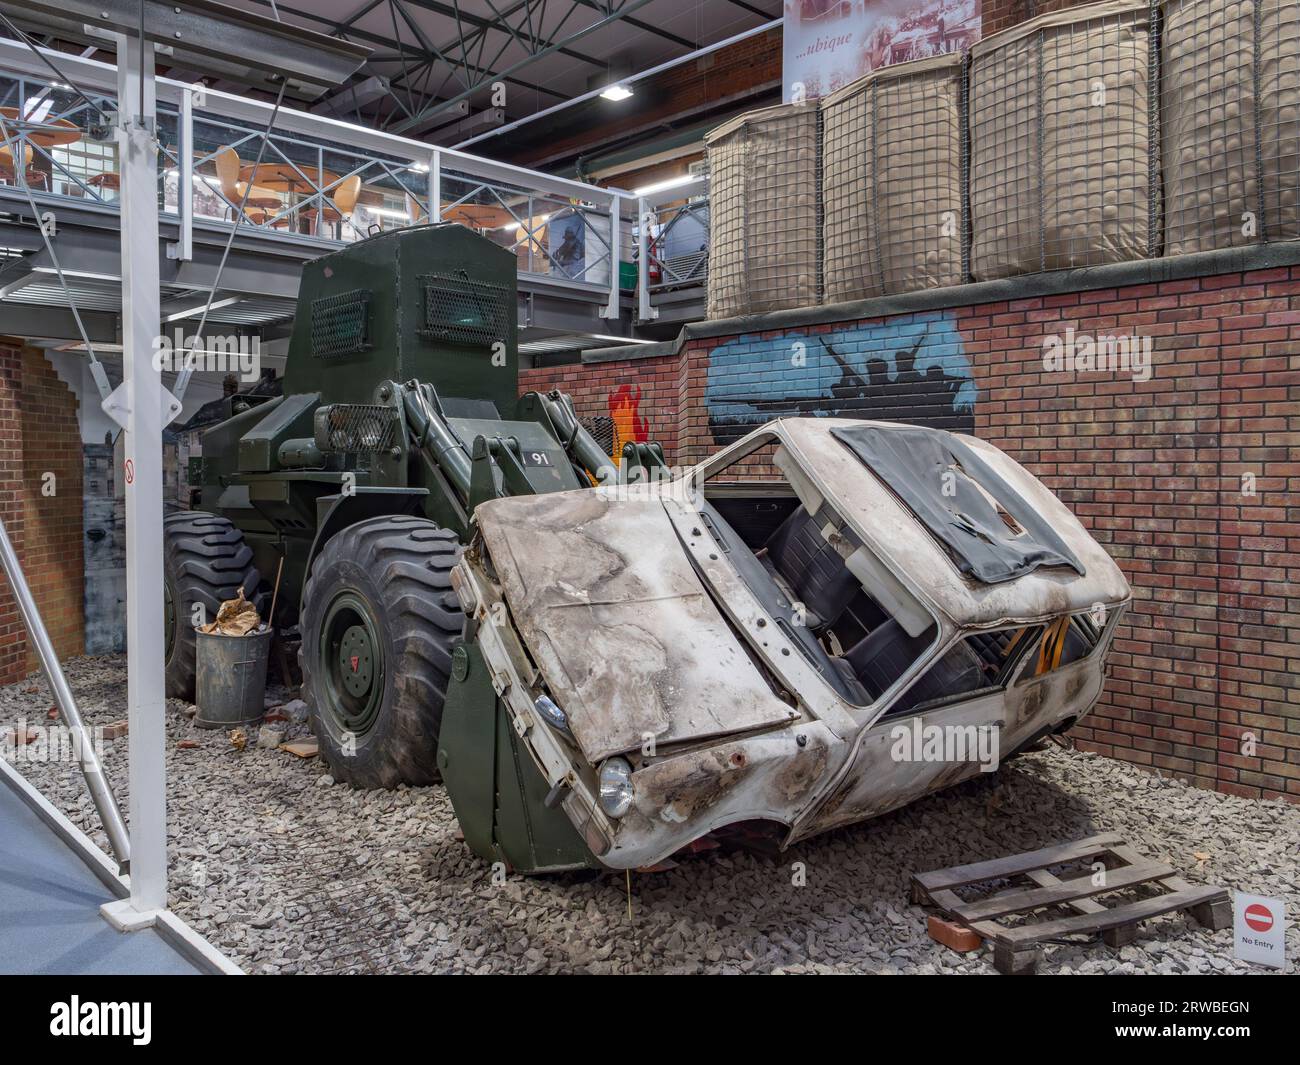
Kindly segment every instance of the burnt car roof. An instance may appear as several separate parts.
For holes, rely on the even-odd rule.
[[[1053,527],[1015,489],[957,435],[943,430],[912,426],[887,427],[868,423],[831,428],[831,435],[846,445],[909,509],[947,551],[963,574],[988,584],[1016,578],[1041,566],[1069,566],[1082,576],[1087,573],[1082,563]]]
[[[952,552],[878,472],[834,433],[865,426],[883,433],[907,433],[910,427],[895,423],[833,418],[786,418],[771,422],[750,434],[750,439],[774,433],[820,494],[889,568],[936,611],[958,628],[994,625],[1004,621],[1029,620],[1093,610],[1099,603],[1108,608],[1127,602],[1132,594],[1120,569],[1063,502],[1027,470],[992,444],[975,437],[929,430],[960,445],[961,454],[976,456],[1002,484],[992,495],[1015,493],[1013,504],[1021,514],[1033,513],[1035,529],[1049,528],[1077,564],[1026,565],[1008,579],[987,582],[963,570]],[[716,470],[721,454],[703,464]],[[901,467],[885,477],[901,475]],[[744,441],[733,446],[743,451]]]

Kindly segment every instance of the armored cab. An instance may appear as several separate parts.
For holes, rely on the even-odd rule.
[[[462,617],[449,578],[480,502],[498,497],[588,487],[613,475],[614,462],[579,424],[568,397],[559,393],[518,395],[517,293],[514,255],[459,225],[409,227],[365,240],[311,262],[304,269],[281,396],[231,396],[226,418],[203,435],[198,509],[170,516],[166,522],[167,678],[169,695],[194,697],[194,622],[213,616],[224,598],[269,593],[269,578],[280,572],[275,624],[301,629],[304,696],[312,707],[323,754],[336,777],[369,787],[434,780],[438,724]],[[659,463],[662,453],[642,447],[641,460]]]

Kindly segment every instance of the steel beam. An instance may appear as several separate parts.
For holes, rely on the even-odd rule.
[[[620,84],[629,85],[672,69],[783,25],[783,17],[770,22],[721,40],[685,55],[674,58],[621,79]],[[500,128],[464,141],[454,147],[461,149],[480,141],[507,133],[544,117],[549,116],[598,97],[603,90],[595,89],[512,122]]]
[[[379,47],[395,48],[395,54],[372,52],[367,61],[367,65],[379,62],[400,62],[400,56],[407,55],[417,60],[416,73],[427,69],[429,64],[440,61],[438,56],[426,49],[391,39],[315,12],[269,0],[250,0],[256,5],[270,9],[274,6],[281,13],[329,27],[332,34],[347,37]],[[561,99],[565,98],[565,94],[543,86],[534,85],[511,77],[502,77],[501,80],[528,90],[533,90]],[[368,6],[350,18],[357,18],[378,6],[378,2]],[[473,73],[482,73],[486,69],[481,67],[470,67]]]
[[[4,300],[15,292],[40,279],[42,275],[36,272],[29,261],[21,261],[16,265],[20,265],[23,269],[15,270],[11,269],[0,275],[0,281],[4,281],[0,286],[0,301]],[[10,279],[5,281],[5,277]]]
[[[626,17],[625,20],[629,26],[669,41],[688,50],[694,50],[698,45],[694,42],[642,20]],[[603,11],[606,6],[594,0],[577,0],[584,6],[596,10]]]
[[[769,19],[773,17],[772,13],[766,12],[755,6],[742,0],[727,0],[727,2],[751,14],[764,19]]]
[[[264,88],[286,82],[311,98],[338,85],[362,65],[370,50],[357,44],[313,32],[272,18],[207,0],[29,0],[4,0],[0,8],[19,20],[79,41],[96,34],[114,35],[125,41],[136,37],[139,25],[150,42],[167,46],[175,63],[189,62],[244,83]]]
[[[447,99],[438,101],[421,110],[417,115],[397,123],[392,127],[395,132],[400,133],[413,128],[443,107],[467,97],[490,85],[494,81],[516,73],[546,55],[557,52],[565,46],[625,18],[634,11],[646,5],[651,0],[624,0],[623,5],[583,28],[567,35],[563,42],[550,44],[537,50],[498,73],[491,74],[468,86],[460,92]]]
[[[81,337],[70,309],[42,304],[27,304],[6,300],[0,310],[4,333],[30,339],[80,341]],[[116,342],[118,335],[116,315],[105,311],[80,310],[80,317],[92,344],[108,344]]]
[[[505,122],[505,113],[503,108],[488,108],[466,118],[455,121],[425,134],[434,143],[443,143],[447,140],[455,141],[483,130],[497,127]],[[439,121],[440,116],[431,120],[432,124]]]
[[[193,107],[195,92],[202,93],[202,88],[182,94],[179,123],[178,152],[178,194],[179,240],[168,247],[169,257],[182,261],[190,261],[193,257],[193,166],[195,156],[193,130]]]
[[[117,131],[121,176],[121,225],[124,373],[126,403],[125,468],[129,769],[129,799],[132,861],[130,907],[142,921],[167,907],[165,690],[164,669],[162,461],[163,397],[161,377],[152,364],[154,341],[160,331],[158,210],[156,184],[157,149],[153,134],[155,114],[152,45],[142,63],[140,43],[118,38],[119,99],[124,106]],[[143,109],[130,106],[142,98]]]
[[[497,13],[495,18],[487,18],[461,10],[457,0],[452,0],[451,6],[438,0],[404,0],[411,6],[453,18],[459,23],[472,26],[475,32],[463,36],[465,52],[490,30],[508,35],[519,42],[521,46],[528,47],[519,37],[521,33],[536,43],[540,22],[536,30],[529,29],[526,24],[532,21],[530,17],[522,18],[519,26],[512,25],[508,19],[522,10],[526,16],[531,16],[532,2],[517,3]],[[562,44],[558,50],[562,55],[596,67],[605,67],[606,61],[576,51]],[[575,7],[581,4],[608,13],[587,0],[576,0]],[[444,54],[456,45],[449,45],[440,49]],[[400,4],[403,0],[393,0]]]

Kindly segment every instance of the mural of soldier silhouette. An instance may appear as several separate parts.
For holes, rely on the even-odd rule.
[[[704,401],[714,442],[722,447],[773,418],[788,416],[852,417],[901,422],[972,433],[977,392],[962,337],[950,312],[928,312],[820,334],[794,334],[770,339],[748,334],[718,346],[711,353]]]

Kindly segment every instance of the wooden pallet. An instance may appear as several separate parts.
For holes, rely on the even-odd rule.
[[[1172,867],[1146,859],[1117,834],[1106,833],[1081,840],[1001,858],[913,875],[912,901],[921,905],[932,904],[994,944],[994,965],[1004,974],[1033,972],[1041,957],[1041,944],[1067,936],[1100,934],[1105,944],[1117,948],[1131,941],[1140,920],[1186,909],[1202,925],[1213,930],[1229,926],[1233,918],[1228,892],[1220,887],[1192,885],[1181,879]],[[1144,883],[1154,883],[1164,890],[1160,895],[1116,906],[1102,905],[1093,896]],[[1061,881],[1048,867],[1099,858],[1107,867],[1104,883],[1097,885],[1092,874]],[[1025,877],[1031,884],[1012,888],[967,903],[954,890],[992,880],[1010,880]],[[1064,906],[1073,911],[1073,916],[1047,917],[1011,927],[998,923],[998,918],[1014,915],[1024,916],[1048,906]]]

